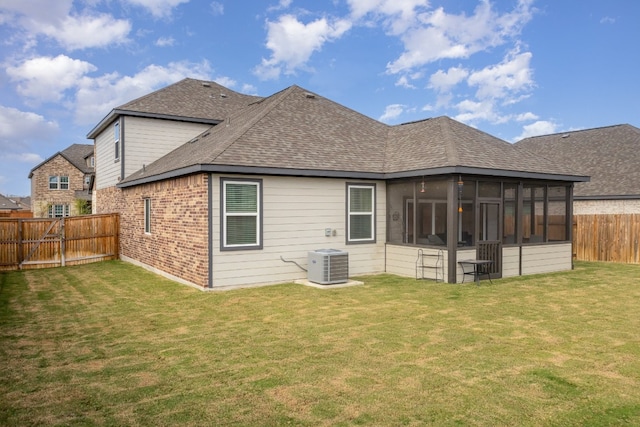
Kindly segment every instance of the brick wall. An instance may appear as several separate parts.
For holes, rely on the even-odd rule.
[[[83,190],[84,182],[84,173],[74,166],[61,155],[57,155],[34,171],[31,180],[31,204],[34,217],[48,217],[48,206],[51,204],[68,204],[70,208],[70,215],[77,215],[75,200],[75,190]],[[69,176],[69,189],[65,190],[49,190],[49,176]]]
[[[208,178],[205,173],[122,189],[111,187],[96,191],[96,213],[120,212],[120,253],[146,265],[178,277],[204,288],[208,285]],[[144,232],[144,201],[147,197],[151,199],[151,234]]]

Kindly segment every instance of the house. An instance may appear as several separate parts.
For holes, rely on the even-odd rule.
[[[20,206],[10,199],[0,194],[0,217],[8,217],[12,215],[12,213],[16,212],[20,210]]]
[[[640,213],[640,133],[640,129],[628,124],[617,125],[527,138],[519,141],[516,145],[553,158],[565,165],[567,169],[583,175],[591,175],[590,182],[577,182],[574,192],[573,214],[617,214]]]
[[[28,218],[33,216],[30,210],[30,197],[6,196],[0,194],[0,218],[7,217],[18,218]]]
[[[63,217],[91,213],[91,195],[95,173],[94,146],[90,144],[74,144],[50,157],[32,169],[28,177],[31,181],[31,204],[34,217]]]
[[[309,252],[325,247],[348,252],[350,276],[386,272],[408,276],[437,277],[453,284],[462,281],[465,275],[458,261],[480,256],[491,258],[493,278],[570,269],[572,259],[570,222],[574,182],[588,181],[588,177],[575,174],[549,160],[446,117],[441,117],[395,126],[386,125],[295,85],[265,98],[242,98],[219,86],[208,99],[210,115],[189,121],[184,110],[166,114],[156,96],[164,98],[164,105],[177,105],[164,96],[176,86],[147,95],[146,102],[158,111],[148,111],[144,129],[135,113],[115,109],[87,136],[95,140],[97,173],[95,203],[97,213],[119,212],[121,217],[121,258],[203,290],[232,288],[290,281],[304,278]],[[157,144],[155,137],[163,133],[172,136],[163,140],[163,150],[154,156],[147,155]],[[212,87],[214,83],[186,81],[200,92]],[[182,129],[189,124],[191,133],[181,140],[176,129]],[[434,258],[439,268],[428,268]]]

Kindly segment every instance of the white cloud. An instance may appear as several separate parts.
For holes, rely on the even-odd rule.
[[[6,12],[11,17],[6,21],[22,20],[24,25],[28,20],[34,24],[51,23],[58,22],[64,19],[71,11],[73,0],[58,0],[54,1],[48,0],[40,0],[18,1],[5,0],[0,2],[0,9]]]
[[[219,16],[224,15],[224,6],[221,2],[214,1],[210,4],[211,13],[215,16]]]
[[[493,11],[491,3],[487,0],[480,3],[472,16],[448,14],[441,8],[418,15],[419,24],[412,27],[402,34],[401,38],[404,44],[405,51],[394,61],[387,64],[387,71],[392,74],[408,71],[440,59],[466,58],[477,52],[503,44],[508,38],[517,35],[524,24],[532,18],[531,0],[520,0],[516,8],[510,13],[500,14]]]
[[[379,121],[386,122],[393,120],[400,116],[405,110],[406,106],[401,104],[391,104],[386,107],[384,112],[382,116],[380,116]]]
[[[475,123],[479,121],[487,121],[494,124],[505,123],[510,117],[500,115],[495,109],[495,103],[491,100],[474,101],[467,99],[457,104],[456,107],[460,112],[453,118],[459,121],[469,124]]]
[[[462,81],[468,77],[469,73],[466,69],[459,67],[450,67],[448,71],[439,70],[430,76],[428,87],[434,89],[439,92],[444,92],[448,91]]]
[[[523,113],[516,116],[515,120],[520,122],[527,121],[537,120],[539,117],[535,114],[531,112],[526,112],[528,113]]]
[[[266,45],[272,52],[270,59],[263,59],[261,63],[254,71],[256,75],[262,79],[268,79],[277,78],[283,70],[287,74],[292,74],[297,70],[305,67],[313,52],[320,50],[325,43],[338,39],[351,28],[351,23],[345,20],[330,21],[325,18],[318,19],[307,24],[300,22],[294,15],[283,15],[275,22],[267,22],[268,33]]]
[[[214,81],[219,84],[223,86],[228,88],[232,88],[236,86],[237,82],[233,79],[225,76],[215,77]]]
[[[116,43],[125,43],[131,28],[131,24],[128,20],[116,19],[110,14],[94,14],[90,11],[85,10],[78,13],[71,12],[75,2],[71,0],[31,0],[27,1],[2,2],[0,8],[4,13],[4,20],[14,27],[21,28],[24,32],[14,32],[14,39],[22,38],[27,48],[33,47],[36,43],[37,36],[44,35],[56,41],[64,48],[70,50],[82,49],[94,47],[104,47]]]
[[[395,86],[398,86],[410,89],[415,89],[416,87],[410,83],[408,78],[406,77],[408,76],[402,76],[396,81]]]
[[[37,31],[54,39],[67,49],[74,50],[95,47],[105,47],[112,44],[119,44],[127,41],[127,36],[131,29],[131,23],[126,20],[115,19],[111,15],[103,14],[95,16],[68,16],[60,23],[45,25],[41,26]]]
[[[155,45],[159,47],[163,47],[172,46],[175,44],[175,39],[172,37],[161,37],[156,40]]]
[[[601,24],[614,24],[616,21],[616,19],[608,16],[604,16],[600,21]]]
[[[267,10],[271,12],[274,11],[286,9],[291,5],[292,1],[293,0],[280,0],[277,5],[269,7]]]
[[[174,8],[184,3],[188,3],[190,0],[125,0],[130,4],[142,7],[148,10],[154,17],[159,18],[164,18],[170,16]]]
[[[513,140],[514,142],[530,137],[541,135],[552,134],[557,132],[557,124],[551,121],[537,121],[531,124],[523,126],[523,132]]]
[[[257,89],[254,85],[248,84],[243,84],[243,85],[240,92],[245,94],[252,95],[257,95],[258,93]]]
[[[382,19],[391,34],[398,35],[402,33],[415,24],[419,11],[429,6],[429,0],[348,0],[353,19],[357,20],[369,17],[374,20]]]
[[[26,112],[10,107],[0,106],[0,151],[7,152],[15,152],[15,150],[24,148],[26,141],[46,139],[58,131],[58,124],[52,121],[48,121],[41,115],[30,112]]]
[[[184,61],[170,63],[166,66],[152,65],[148,66],[138,73],[132,76],[122,76],[117,73],[106,74],[97,78],[84,77],[78,83],[78,88],[75,101],[75,120],[78,124],[89,125],[94,125],[112,109],[117,106],[136,98],[173,83],[186,77],[208,80],[210,79],[211,68],[208,62],[194,63]]]
[[[86,74],[98,70],[95,66],[90,63],[68,57],[64,55],[53,57],[44,56],[30,59],[15,67],[7,67],[7,73],[13,82],[17,82],[17,92],[37,102],[58,101],[62,99],[65,91],[75,86],[80,78]]]
[[[468,83],[471,86],[477,86],[478,88],[476,95],[478,99],[493,98],[502,98],[512,93],[516,93],[531,88],[533,85],[532,72],[530,66],[530,62],[532,55],[529,51],[524,53],[517,54],[499,64],[486,67],[479,71],[474,72],[469,76]]]

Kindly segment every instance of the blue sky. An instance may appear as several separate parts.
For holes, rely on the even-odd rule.
[[[234,0],[0,0],[0,194],[29,195],[29,170],[42,161],[73,143],[93,143],[85,135],[114,107],[186,77],[213,80],[239,92],[268,96],[295,83],[373,118],[392,124],[446,115],[513,143],[526,136],[628,123],[640,128],[640,24],[640,2],[633,0],[467,0],[286,0],[242,1]]]

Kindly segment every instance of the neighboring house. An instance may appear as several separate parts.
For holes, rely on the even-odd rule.
[[[91,195],[95,172],[94,146],[90,144],[74,144],[63,150],[53,155],[32,169],[29,175],[31,182],[31,204],[34,217],[63,217],[91,213]]]
[[[0,195],[0,217],[8,217],[12,215],[12,213],[19,211],[21,209],[20,206],[10,199],[1,194]]]
[[[590,181],[576,184],[574,192],[573,214],[607,214],[640,213],[640,129],[628,124],[619,125],[526,138],[516,144],[541,155],[545,155],[565,165],[570,171],[591,177]]]
[[[10,200],[16,204],[17,205],[18,205],[21,211],[31,211],[31,197],[29,196],[24,197],[18,196],[9,196]]]
[[[220,289],[283,282],[305,278],[308,252],[323,248],[348,251],[350,276],[386,272],[414,277],[419,253],[436,256],[441,262],[441,277],[452,284],[464,279],[458,261],[479,256],[493,258],[494,278],[571,269],[572,254],[570,220],[573,183],[589,180],[551,162],[444,116],[390,127],[295,85],[266,98],[246,98],[216,85],[207,102],[211,114],[209,126],[191,127],[192,133],[181,139],[175,130],[198,121],[185,119],[186,111],[162,112],[166,105],[184,105],[164,97],[169,91],[182,100],[176,86],[188,84],[200,91],[213,87],[214,83],[187,80],[142,98],[155,108],[155,117],[145,117],[146,129],[133,113],[122,114],[123,108],[115,109],[87,136],[95,140],[97,158],[96,213],[120,212],[121,258],[201,289]],[[172,136],[162,151],[150,156],[162,134]],[[424,276],[435,277],[430,268]]]
[[[0,194],[0,217],[25,218],[33,217],[30,209],[30,197],[6,196]]]

